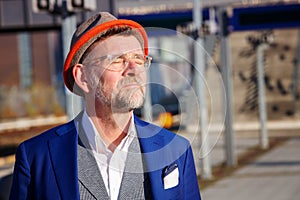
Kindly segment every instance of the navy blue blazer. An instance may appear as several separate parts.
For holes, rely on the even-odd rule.
[[[65,124],[53,128],[37,136],[26,141],[19,145],[16,155],[16,160],[14,169],[13,182],[10,195],[10,199],[34,199],[51,200],[56,199],[75,200],[79,199],[79,191],[77,169],[77,156],[78,134],[73,120]],[[167,130],[149,123],[143,121],[135,117],[135,123],[142,151],[149,176],[153,199],[177,199],[196,200],[201,199],[195,169],[194,161],[190,144],[186,139]],[[179,181],[177,185],[168,189],[164,189],[164,178],[174,167],[178,168],[179,176]]]

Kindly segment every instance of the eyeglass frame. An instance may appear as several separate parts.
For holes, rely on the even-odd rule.
[[[96,58],[88,62],[93,62],[104,61],[105,59],[109,59],[109,61],[104,68],[106,70],[115,72],[119,72],[125,70],[128,66],[130,62],[130,60],[135,59],[132,57],[139,56],[143,63],[140,67],[137,62],[133,62],[140,68],[142,67],[141,71],[145,71],[148,70],[151,64],[152,57],[147,55],[139,54],[125,53],[123,54],[119,54],[115,55],[109,54]],[[109,68],[113,63],[114,62],[121,57],[123,60],[118,69]],[[129,56],[129,55],[133,55],[134,56]],[[142,66],[143,64],[143,68]]]

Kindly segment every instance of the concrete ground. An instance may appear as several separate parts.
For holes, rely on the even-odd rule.
[[[235,200],[246,200],[250,199],[261,200],[265,200],[269,199],[276,200],[298,200],[300,197],[300,137],[293,137],[279,146],[266,153],[254,161],[249,163],[244,167],[236,171],[228,177],[226,177],[201,191],[203,199],[212,200],[226,199]]]

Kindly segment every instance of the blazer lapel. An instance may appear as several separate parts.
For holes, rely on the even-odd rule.
[[[49,146],[50,155],[56,179],[60,192],[62,199],[79,199],[78,179],[77,172],[77,150],[78,138],[76,129],[73,121],[72,121],[57,130],[57,134],[58,136],[48,142]]]
[[[134,138],[130,146],[129,145],[128,154],[126,160],[125,169],[124,169],[122,181],[120,187],[119,195],[118,199],[143,199],[149,194],[145,194],[144,189],[144,173],[143,164],[139,142],[137,138]]]
[[[98,168],[97,163],[91,151],[85,148],[80,145],[78,145],[78,178],[81,183],[95,198],[96,199],[101,199],[106,200],[104,199],[109,199],[101,174]]]
[[[146,166],[144,171],[148,174],[150,181],[153,199],[160,199],[164,194],[162,176],[162,170],[164,167],[164,160],[163,156],[160,152],[164,145],[163,140],[163,136],[159,134],[161,130],[160,128],[149,124],[145,122],[140,120],[135,116],[135,124],[141,147],[141,149]]]
[[[79,137],[78,142],[78,178],[81,183],[90,193],[92,195],[97,199],[101,199],[105,200],[106,199],[108,200],[109,198],[105,185],[94,156],[85,133],[82,127],[81,121],[80,121],[78,133]]]

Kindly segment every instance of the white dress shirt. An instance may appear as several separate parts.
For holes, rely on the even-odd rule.
[[[117,200],[123,175],[124,168],[125,166],[125,162],[127,157],[128,149],[133,140],[136,135],[136,131],[134,123],[133,116],[130,124],[127,135],[122,140],[120,144],[116,148],[112,153],[107,146],[103,141],[96,129],[90,118],[84,110],[82,120],[82,126],[83,128],[97,163],[105,185],[108,194],[111,200]]]

